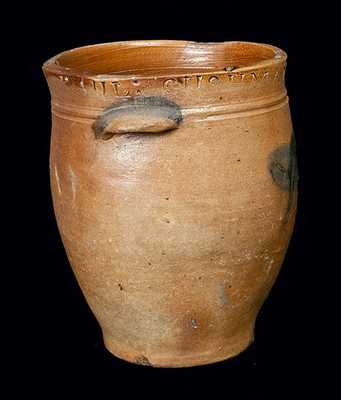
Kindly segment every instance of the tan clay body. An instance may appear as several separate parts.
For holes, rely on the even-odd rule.
[[[52,95],[53,121],[50,166],[54,206],[59,228],[71,265],[88,303],[102,327],[105,344],[110,352],[128,361],[159,367],[178,367],[205,364],[229,358],[244,350],[252,340],[256,316],[274,282],[284,257],[292,231],[296,212],[297,176],[294,140],[284,81],[286,55],[273,46],[239,42],[212,44],[172,41],[137,41],[90,46],[63,53],[45,63],[44,70]]]

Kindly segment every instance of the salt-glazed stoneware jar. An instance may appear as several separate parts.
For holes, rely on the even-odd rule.
[[[297,171],[293,131],[284,79],[287,54],[273,46],[246,42],[200,43],[181,41],[130,41],[88,46],[64,52],[46,62],[43,67],[52,96],[52,132],[50,165],[53,200],[58,225],[71,266],[91,309],[101,325],[105,345],[112,354],[131,362],[158,367],[183,367],[210,363],[236,356],[252,342],[256,317],[278,274],[293,230],[297,196]]]

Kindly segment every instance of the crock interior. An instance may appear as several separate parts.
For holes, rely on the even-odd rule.
[[[55,59],[55,63],[61,67],[69,69],[86,74],[105,75],[154,75],[191,73],[229,70],[256,65],[265,61],[277,58],[281,51],[273,46],[244,42],[206,43],[202,43],[175,41],[145,41],[143,42],[125,42],[111,43],[84,47],[63,53]]]

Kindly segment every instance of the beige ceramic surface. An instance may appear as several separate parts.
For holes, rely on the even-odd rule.
[[[88,46],[63,53],[46,62],[43,68],[51,91],[53,120],[50,165],[53,199],[58,225],[71,265],[88,303],[102,327],[105,345],[115,355],[131,362],[159,367],[179,367],[205,364],[229,358],[244,350],[253,339],[255,319],[277,276],[287,248],[295,218],[297,193],[297,173],[294,140],[284,80],[286,57],[284,52],[272,46],[241,42],[203,43],[172,41],[137,41]]]

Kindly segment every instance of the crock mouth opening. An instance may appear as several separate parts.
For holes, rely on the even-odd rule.
[[[269,67],[285,62],[287,56],[284,51],[272,45],[249,42],[234,41],[224,42],[197,42],[170,40],[151,40],[147,41],[135,41],[115,42],[81,47],[60,53],[46,62],[43,66],[44,70],[54,73],[72,76],[90,77],[94,79],[109,79],[116,78],[121,79],[154,77],[214,73],[229,73],[256,70],[265,66]]]

